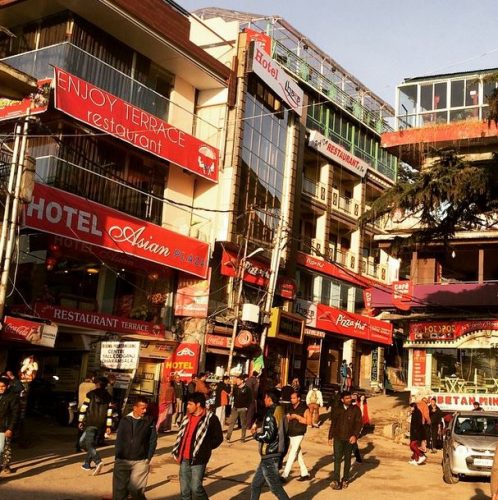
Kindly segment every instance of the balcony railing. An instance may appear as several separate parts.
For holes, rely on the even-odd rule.
[[[387,282],[388,277],[387,268],[386,264],[381,264],[376,262],[370,257],[362,257],[360,261],[360,272],[364,275],[385,282]]]
[[[304,176],[303,177],[303,193],[304,193],[321,202],[326,203],[327,195],[327,187],[325,184],[318,181],[315,181]]]
[[[361,215],[361,206],[360,202],[352,198],[346,197],[340,194],[338,190],[334,189],[332,191],[332,207],[339,211],[340,211],[349,215],[352,217],[357,218]]]

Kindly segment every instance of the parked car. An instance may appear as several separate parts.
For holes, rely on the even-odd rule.
[[[442,465],[444,481],[449,484],[457,483],[462,476],[490,477],[494,454],[498,439],[498,412],[478,411],[460,411],[455,413],[445,433]]]

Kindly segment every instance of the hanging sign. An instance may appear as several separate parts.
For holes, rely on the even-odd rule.
[[[111,341],[101,343],[100,359],[102,367],[112,369],[135,369],[138,364],[140,352],[140,341]]]

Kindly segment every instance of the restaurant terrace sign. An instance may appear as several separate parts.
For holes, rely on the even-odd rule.
[[[112,136],[120,139],[136,147],[179,166],[213,182],[217,182],[219,170],[219,151],[215,148],[137,107],[61,69],[55,67],[55,107],[68,115]]]
[[[196,239],[185,236],[72,194],[46,185],[36,183],[31,203],[24,207],[24,225],[28,227],[133,256],[180,270],[206,279],[208,269],[209,245]]]

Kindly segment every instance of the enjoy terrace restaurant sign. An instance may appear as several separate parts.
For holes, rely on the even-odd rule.
[[[218,182],[219,164],[219,150],[169,124],[157,117],[61,69],[55,67],[55,107],[70,116],[124,141],[214,182]]]
[[[58,189],[37,183],[34,189],[31,203],[24,208],[24,225],[28,227],[130,255],[180,270],[206,279],[208,270],[209,248],[208,244],[136,218],[94,202]]]

